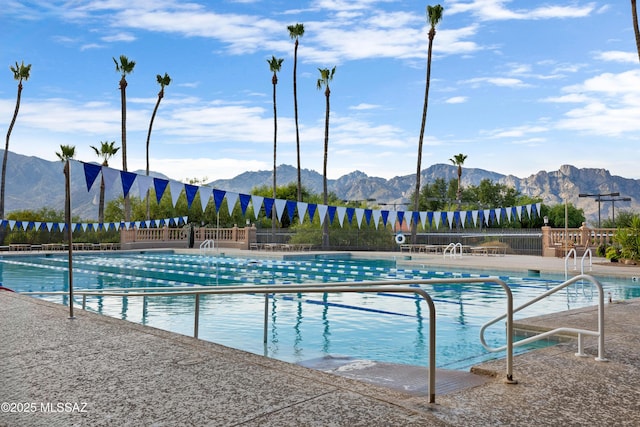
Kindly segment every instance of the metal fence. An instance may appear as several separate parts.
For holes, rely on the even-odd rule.
[[[540,229],[500,229],[490,228],[486,229],[452,230],[433,232],[423,232],[417,234],[417,244],[446,245],[450,243],[460,243],[466,246],[477,246],[487,243],[497,243],[504,244],[507,248],[507,253],[526,255],[542,255],[542,234]],[[331,229],[329,239],[330,243],[329,250],[390,251],[401,251],[395,240],[395,234],[390,230],[384,234],[376,231],[373,237],[370,231],[363,229],[350,230],[346,229],[336,230]],[[270,229],[257,229],[257,243],[289,243],[296,232],[286,229],[278,229],[274,235]],[[313,243],[315,248],[320,248],[319,240],[315,242],[311,241],[305,243]],[[407,241],[411,240],[407,234]]]

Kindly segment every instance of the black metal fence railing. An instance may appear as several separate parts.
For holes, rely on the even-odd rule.
[[[491,228],[481,230],[477,229],[441,231],[437,232],[423,232],[417,234],[417,244],[446,245],[450,243],[460,243],[466,246],[476,246],[492,243],[499,243],[507,247],[507,253],[526,255],[542,255],[542,234],[540,229],[499,229]],[[343,229],[341,230],[331,230],[329,238],[330,243],[329,250],[360,251],[400,251],[400,247],[396,242],[395,235],[391,230],[384,231],[378,230],[374,232],[364,229],[357,229],[353,230]],[[277,229],[274,235],[271,229],[257,229],[257,243],[275,243],[282,244],[289,243],[295,240],[300,240],[295,231],[284,229]],[[306,243],[312,244],[315,249],[320,249],[320,241],[318,236],[312,235]],[[408,232],[405,239],[409,244],[410,237]]]

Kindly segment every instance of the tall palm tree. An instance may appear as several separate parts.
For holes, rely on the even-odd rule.
[[[277,142],[277,118],[276,95],[276,88],[278,81],[277,74],[280,70],[284,59],[273,56],[270,60],[267,60],[270,70],[273,74],[272,78],[273,92],[273,101],[274,123],[274,134],[273,157],[273,198],[276,199],[276,186],[277,182],[276,177],[276,171],[277,163],[276,165]],[[276,217],[272,214],[272,238],[275,238]]]
[[[461,198],[461,182],[462,170],[462,166],[464,162],[468,156],[461,153],[456,155],[452,158],[448,160],[450,160],[454,166],[457,166],[457,173],[458,179],[456,196],[458,204],[460,204]]]
[[[442,19],[443,11],[443,7],[439,4],[435,6],[427,6],[427,16],[430,27],[428,35],[429,40],[428,49],[426,84],[423,110],[418,147],[417,166],[415,194],[414,211],[419,211],[419,199],[420,189],[422,152],[428,104],[428,99],[430,82],[432,51],[433,42],[436,32],[435,27]],[[418,243],[416,242],[417,228],[417,223],[413,221],[411,231],[411,239],[413,244]]]
[[[109,141],[101,141],[101,146],[98,148],[94,146],[90,146],[94,151],[97,156],[102,159],[102,166],[108,166],[108,160],[116,154],[121,147],[115,147],[115,141],[107,142]],[[105,191],[105,187],[104,176],[101,176],[100,192],[99,199],[99,205],[98,222],[103,224],[104,220],[104,213]]]
[[[640,30],[638,22],[636,3],[636,0],[631,0],[632,15],[634,31],[635,33],[637,52],[638,50],[639,61],[640,59]]]
[[[119,87],[121,94],[121,145],[122,149],[123,171],[127,171],[127,157],[126,134],[126,91],[127,83],[126,76],[131,73],[132,73],[136,64],[135,61],[131,61],[124,55],[120,55],[119,61],[113,58],[117,72],[121,74],[121,79],[119,83]],[[125,221],[130,221],[130,203],[128,195],[124,198],[125,206]]]
[[[16,104],[13,116],[7,132],[2,167],[2,173],[0,189],[0,219],[4,218],[5,198],[6,172],[9,146],[10,136],[18,115],[21,98],[21,93],[23,88],[22,81],[25,81],[29,79],[30,75],[31,64],[27,65],[22,61],[21,65],[16,62],[15,67],[9,66],[14,76],[14,80],[18,80],[18,87]]]
[[[299,42],[299,38],[304,35],[304,24],[300,23],[296,23],[295,25],[289,25],[288,28],[290,38],[295,40],[294,49],[293,83],[294,105],[295,124],[296,132],[297,163],[297,200],[302,201],[301,169],[300,152],[299,126],[298,121],[297,87],[297,54]]]
[[[328,203],[327,172],[328,143],[329,137],[330,98],[330,88],[329,84],[333,79],[336,69],[335,65],[330,71],[328,68],[318,69],[320,73],[320,77],[317,81],[317,89],[321,90],[324,86],[325,90],[324,92],[326,100],[325,129],[324,146],[323,180],[323,202],[326,206]],[[323,226],[322,247],[326,249],[329,245],[329,236],[328,221],[324,220]]]
[[[170,84],[171,80],[170,76],[165,72],[164,77],[159,74],[156,76],[157,82],[161,87],[161,88],[158,94],[158,98],[153,111],[150,121],[146,143],[146,175],[149,176],[150,171],[149,154],[150,140],[152,128],[157,111],[159,107],[160,103],[164,96],[164,88]],[[150,218],[149,192],[147,189],[146,201],[147,209],[147,220],[151,219]]]
[[[149,158],[149,154],[150,138],[155,117],[161,101],[164,96],[164,91],[165,87],[169,85],[171,81],[170,76],[166,73],[163,75],[165,76],[157,75],[157,82],[161,88],[158,94],[158,98],[153,111],[150,121],[147,138],[146,145],[146,175],[148,176],[150,171]]]

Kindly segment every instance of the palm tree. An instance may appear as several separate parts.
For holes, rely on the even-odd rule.
[[[121,141],[123,165],[123,171],[127,171],[127,160],[126,137],[126,91],[127,83],[126,76],[132,72],[136,64],[135,61],[131,61],[124,55],[119,56],[119,63],[114,57],[113,59],[116,69],[121,75],[121,79],[119,83],[119,88],[121,92]],[[130,217],[130,203],[128,195],[124,198],[125,206],[125,221],[129,221]]]
[[[108,166],[108,160],[117,153],[120,148],[115,146],[115,141],[107,142],[109,141],[101,141],[101,145],[99,149],[94,146],[90,146],[94,151],[97,156],[102,159],[102,166]],[[103,224],[104,220],[104,212],[105,192],[105,188],[104,176],[101,177],[99,204],[98,222]]]
[[[276,173],[277,131],[277,119],[276,96],[276,86],[278,82],[277,74],[280,70],[284,59],[273,56],[270,60],[267,60],[271,72],[273,72],[272,80],[273,90],[273,101],[274,123],[273,167],[273,198],[276,199]],[[272,238],[275,238],[276,216],[272,215]]]
[[[435,6],[427,6],[427,15],[430,28],[428,35],[429,40],[428,51],[426,81],[426,85],[421,125],[418,148],[417,165],[415,196],[414,211],[419,211],[419,202],[421,171],[422,150],[428,105],[428,98],[430,83],[432,49],[433,41],[436,33],[435,26],[441,21],[443,13],[443,7],[439,4]],[[417,226],[416,222],[413,222],[411,232],[412,244],[416,243]]]
[[[170,84],[171,80],[170,76],[166,73],[163,75],[165,76],[157,75],[157,82],[161,87],[161,88],[158,94],[158,98],[153,111],[150,122],[148,132],[146,144],[146,175],[148,176],[150,171],[149,160],[149,153],[150,139],[152,128],[157,111],[161,101],[164,96],[164,88]]]
[[[296,132],[297,163],[297,200],[302,201],[301,169],[300,152],[300,144],[299,133],[298,116],[297,93],[297,53],[299,42],[299,38],[304,35],[304,24],[298,23],[294,25],[289,25],[288,28],[290,38],[295,40],[294,49],[293,83],[294,105],[295,124]]]
[[[635,34],[637,51],[638,51],[639,61],[640,59],[640,30],[638,22],[636,3],[636,0],[631,0],[632,16],[634,30]]]
[[[324,147],[323,180],[323,202],[326,206],[328,203],[327,175],[328,140],[329,136],[330,99],[330,89],[329,84],[333,79],[336,69],[335,65],[331,70],[326,68],[322,69],[318,69],[320,73],[320,77],[317,81],[317,89],[325,88],[324,92],[326,100],[325,128]],[[324,220],[323,225],[322,247],[326,249],[329,245],[329,238],[328,221]]]
[[[462,166],[464,162],[468,156],[461,153],[452,157],[454,158],[449,159],[455,167],[457,165],[457,173],[458,179],[456,196],[458,204],[460,204],[461,198],[461,182],[462,170]]]
[[[164,76],[157,74],[157,81],[161,88],[158,94],[158,98],[153,111],[150,121],[146,143],[146,174],[148,177],[150,172],[149,155],[150,139],[152,128],[157,111],[159,107],[160,103],[164,96],[164,88],[170,84],[171,80],[170,76],[165,72]],[[146,203],[147,207],[147,219],[150,219],[149,192],[147,189]]]
[[[21,93],[23,88],[22,81],[29,79],[30,75],[31,64],[25,66],[23,60],[21,64],[16,63],[15,67],[9,66],[14,76],[14,80],[18,80],[18,87],[16,104],[13,116],[7,132],[2,168],[2,173],[0,189],[0,219],[4,218],[5,198],[6,172],[9,146],[10,136],[18,115],[21,98]]]

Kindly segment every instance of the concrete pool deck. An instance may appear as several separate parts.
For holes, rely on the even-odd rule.
[[[68,307],[21,295],[0,291],[0,358],[3,367],[0,377],[0,426],[149,425],[346,426],[365,426],[608,425],[640,425],[640,300],[612,303],[605,306],[606,336],[605,355],[609,362],[595,362],[595,340],[586,340],[586,351],[593,357],[577,358],[575,340],[514,357],[514,385],[504,383],[505,360],[495,360],[472,369],[485,375],[467,374],[466,385],[436,395],[436,404],[429,404],[426,397],[282,362],[192,338],[76,309],[74,321],[68,318]],[[466,267],[516,270],[564,271],[564,260],[506,255],[502,257],[470,256],[457,259],[413,256],[409,263],[436,265],[440,258],[448,267],[458,264]],[[596,309],[587,308],[519,321],[541,329],[556,325],[586,327],[596,322]],[[640,277],[640,267],[600,265],[598,261],[591,274]]]

